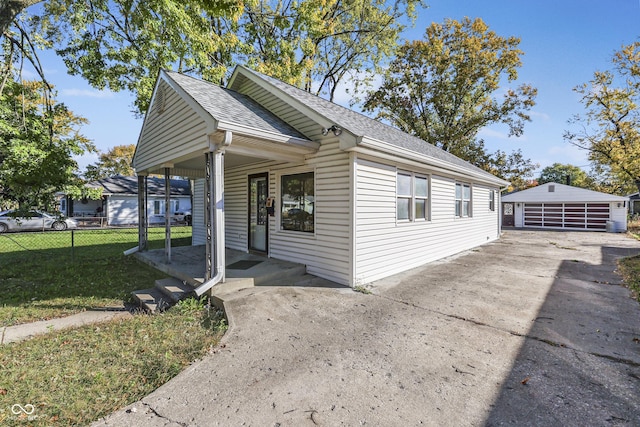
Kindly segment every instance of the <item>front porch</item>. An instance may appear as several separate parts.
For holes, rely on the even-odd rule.
[[[298,286],[343,287],[335,283],[307,274],[305,265],[275,259],[250,253],[227,249],[225,253],[226,263],[226,276],[224,282],[218,283],[210,289],[209,294],[214,304],[221,308],[224,301],[233,297],[240,290],[257,286]],[[135,253],[136,258],[172,277],[168,279],[157,280],[154,288],[134,292],[134,297],[139,301],[141,306],[151,312],[166,309],[174,303],[190,294],[205,281],[206,265],[205,245],[176,247],[171,249],[171,262],[167,262],[166,254],[164,249],[153,250]]]

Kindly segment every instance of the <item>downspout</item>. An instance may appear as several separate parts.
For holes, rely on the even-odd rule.
[[[206,229],[207,234],[206,255],[207,266],[205,276],[205,282],[194,290],[196,296],[201,296],[217,284],[224,281],[225,275],[224,211],[224,149],[231,144],[232,136],[231,131],[225,131],[223,142],[216,144],[210,143],[210,148],[206,155]]]
[[[164,211],[165,221],[165,258],[167,264],[171,264],[171,229],[170,220],[171,222],[170,213],[171,212],[170,205],[171,188],[170,183],[170,170],[167,166],[164,169],[165,203],[165,207]]]

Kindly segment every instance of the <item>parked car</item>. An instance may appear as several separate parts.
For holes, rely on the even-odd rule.
[[[175,212],[174,216],[173,216],[175,220],[179,223],[185,223],[188,225],[192,225],[192,216],[191,211],[184,211],[182,212]]]
[[[0,212],[0,233],[11,231],[36,230],[47,230],[52,229],[57,231],[61,231],[70,228],[77,228],[77,223],[74,219],[57,217],[46,213],[34,210],[30,211],[25,215],[18,217],[14,216],[16,210],[8,210]]]

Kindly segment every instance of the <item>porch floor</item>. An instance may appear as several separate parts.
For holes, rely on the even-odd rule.
[[[303,265],[230,249],[226,249],[226,264],[225,281],[232,281],[236,279],[252,279],[252,285],[293,285],[304,286],[307,281],[312,281],[314,286],[341,286],[333,282],[319,283],[324,280],[305,273],[307,268]],[[196,287],[203,283],[206,269],[205,252],[205,245],[197,246],[171,247],[171,262],[167,263],[164,249],[152,250],[134,254],[138,259],[155,268],[192,286]]]

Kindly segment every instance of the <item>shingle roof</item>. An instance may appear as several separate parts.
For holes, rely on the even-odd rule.
[[[303,134],[247,96],[232,90],[218,86],[218,85],[175,72],[165,71],[165,74],[179,86],[213,117],[217,120],[231,122],[263,130],[301,139],[307,139]]]
[[[259,77],[315,111],[316,113],[357,136],[367,137],[388,143],[407,150],[453,164],[478,174],[497,179],[493,175],[458,157],[405,132],[364,115],[329,101],[276,79],[244,67],[239,67]]]
[[[105,195],[106,194],[133,195],[138,194],[138,184],[137,177],[118,175],[91,182],[87,184],[88,187],[97,188],[102,188]],[[170,182],[171,189],[169,194],[179,196],[186,196],[190,195],[190,185],[188,180],[171,179]],[[154,177],[147,177],[147,193],[150,195],[165,195],[164,178]]]

